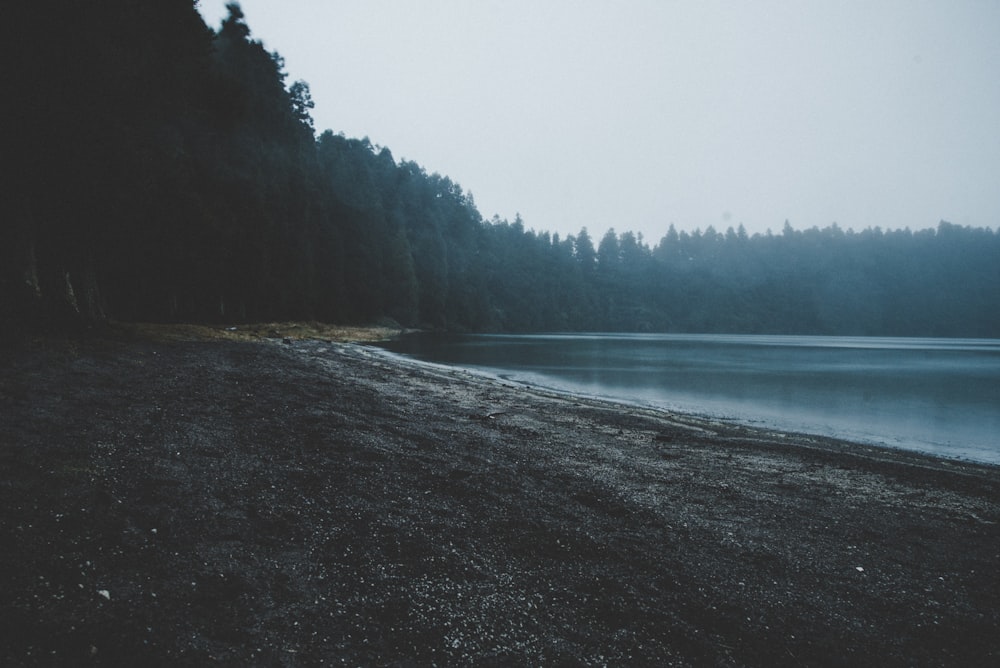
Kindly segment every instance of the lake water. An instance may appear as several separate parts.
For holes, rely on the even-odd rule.
[[[480,371],[515,381],[563,391],[725,419],[783,430],[826,435],[859,442],[917,450],[941,456],[1000,464],[1000,340],[737,335],[551,334],[547,335],[413,335],[387,344],[385,348],[420,360]]]

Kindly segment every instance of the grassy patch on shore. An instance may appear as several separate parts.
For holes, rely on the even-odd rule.
[[[238,325],[170,324],[154,323],[119,323],[111,325],[112,330],[128,337],[160,342],[214,340],[237,341],[259,341],[271,339],[320,340],[343,342],[367,342],[384,341],[402,333],[404,329],[374,325],[336,325],[314,322],[275,322]]]

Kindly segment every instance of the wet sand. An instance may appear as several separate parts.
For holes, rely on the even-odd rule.
[[[461,372],[416,365],[359,345],[298,340],[261,342],[118,339],[40,343],[0,352],[0,664],[5,665],[924,665],[996,665],[1000,660],[1000,468],[739,426],[539,391]]]

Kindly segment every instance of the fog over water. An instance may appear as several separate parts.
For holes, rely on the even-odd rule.
[[[939,456],[1000,463],[1000,340],[787,336],[594,334],[590,335],[512,335],[410,336],[386,345],[388,349],[424,360],[488,372],[508,379],[566,391],[733,420],[749,424],[817,434],[931,453]]]

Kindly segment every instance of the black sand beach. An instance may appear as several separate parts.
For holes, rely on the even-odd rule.
[[[261,342],[160,340],[118,336],[79,342],[39,342],[0,351],[0,665],[191,665],[270,666],[367,665],[813,665],[984,666],[1000,664],[1000,469],[804,436],[774,433],[589,400],[555,396],[475,376],[398,361],[360,345],[303,340]]]

